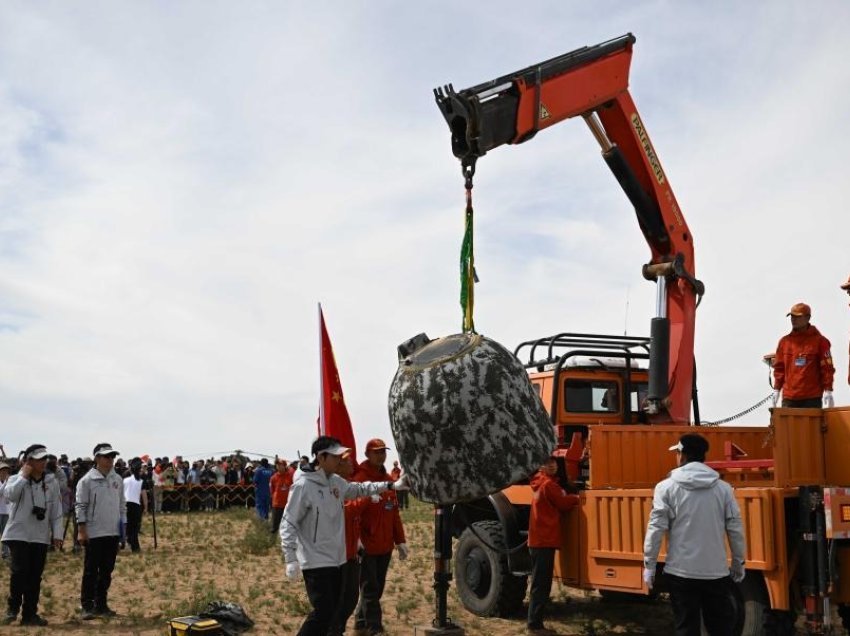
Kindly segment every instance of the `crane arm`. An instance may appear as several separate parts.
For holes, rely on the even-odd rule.
[[[646,129],[629,94],[628,83],[634,36],[630,33],[610,41],[577,50],[458,92],[450,84],[434,91],[436,101],[451,130],[452,151],[461,162],[465,175],[473,175],[478,158],[501,145],[522,143],[531,139],[540,131],[572,117],[582,116],[601,147],[603,158],[635,209],[638,223],[652,254],[643,270],[646,279],[657,281],[657,314],[652,323],[652,357],[650,363],[650,383],[647,410],[652,421],[689,422],[694,378],[693,346],[697,298],[705,292],[702,283],[696,279],[692,237]]]

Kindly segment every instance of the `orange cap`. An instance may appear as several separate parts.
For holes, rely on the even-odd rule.
[[[810,306],[805,303],[798,303],[792,306],[787,316],[811,316],[811,310]]]
[[[389,448],[384,441],[378,438],[375,438],[368,441],[366,445],[366,451],[381,450],[385,450]]]
[[[840,286],[841,289],[846,290],[850,290],[850,277],[849,275],[847,282],[846,282]]]

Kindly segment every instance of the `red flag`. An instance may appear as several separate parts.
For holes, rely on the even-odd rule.
[[[343,393],[333,351],[326,327],[321,306],[319,306],[320,340],[320,405],[318,425],[320,435],[326,435],[336,437],[343,445],[352,449],[352,457],[356,464],[355,451],[355,440],[349,415],[344,400]]]

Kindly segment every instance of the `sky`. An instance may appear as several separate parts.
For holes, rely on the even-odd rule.
[[[199,456],[237,449],[287,457],[306,451],[315,433],[319,388],[317,304],[321,301],[358,443],[378,435],[391,443],[386,397],[397,366],[396,345],[421,331],[436,338],[460,331],[458,255],[463,229],[463,181],[431,89],[450,82],[462,89],[577,48],[631,32],[636,35],[630,89],[695,240],[697,274],[708,290],[697,314],[696,349],[702,418],[719,419],[751,406],[770,392],[763,357],[789,329],[787,310],[801,300],[813,306],[812,322],[834,343],[836,403],[848,404],[848,297],[838,288],[850,273],[850,185],[845,164],[850,138],[850,66],[845,62],[850,5],[840,2],[536,2],[518,3],[395,2],[26,2],[0,4],[0,440],[9,455],[35,441],[74,456],[89,455],[96,442],[109,441],[127,457],[138,454]],[[640,277],[649,252],[629,206],[582,121],[566,121],[525,144],[498,148],[479,161],[475,182],[476,327],[505,346],[563,331],[647,335],[655,304],[655,286]],[[764,426],[770,417],[765,406],[738,422]]]

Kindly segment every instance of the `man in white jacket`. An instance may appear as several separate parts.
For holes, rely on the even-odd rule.
[[[113,469],[115,457],[119,453],[108,444],[100,443],[94,449],[94,465],[89,472],[80,479],[76,491],[76,513],[79,543],[85,547],[84,569],[81,585],[81,619],[90,620],[98,616],[111,617],[116,614],[108,605],[108,593],[117,555],[121,530],[127,524],[126,503],[122,479]]]
[[[708,440],[697,434],[685,434],[669,450],[676,451],[678,466],[668,477],[656,486],[644,546],[644,581],[651,590],[654,584],[658,555],[664,534],[668,534],[668,548],[664,571],[670,590],[677,636],[700,635],[702,621],[711,636],[732,636],[735,620],[735,612],[731,599],[730,585],[741,582],[745,575],[745,542],[739,508],[730,485],[719,479],[719,474],[703,463],[709,448]],[[726,540],[727,536],[732,556],[731,569],[727,564]]]
[[[313,462],[297,471],[289,495],[280,529],[281,544],[286,565],[286,575],[291,580],[297,580],[303,572],[308,597],[313,608],[298,632],[298,636],[326,636],[340,598],[341,567],[346,561],[345,533],[343,504],[344,500],[380,494],[386,490],[407,488],[404,475],[397,482],[349,482],[336,474],[343,454],[350,450],[333,437],[319,436],[312,445]]]
[[[7,610],[2,622],[8,625],[16,620],[18,612],[21,611],[21,625],[45,626],[49,623],[37,613],[41,581],[49,544],[61,549],[62,521],[62,510],[58,485],[55,480],[47,480],[46,467],[48,452],[42,444],[33,444],[24,451],[24,462],[19,473],[9,478],[2,491],[9,508],[9,519],[2,535],[2,541],[11,551],[9,595],[7,602]]]

